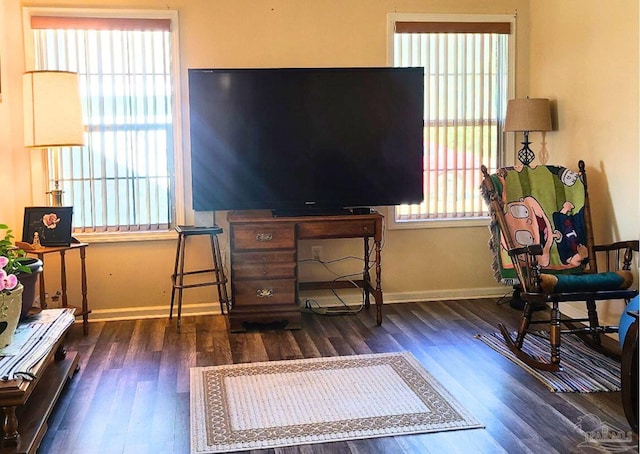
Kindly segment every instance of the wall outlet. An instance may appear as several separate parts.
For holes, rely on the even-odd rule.
[[[315,245],[317,246],[312,246],[311,250],[312,254],[312,258],[313,260],[322,261],[322,255],[323,249],[322,251],[322,246],[319,246]]]

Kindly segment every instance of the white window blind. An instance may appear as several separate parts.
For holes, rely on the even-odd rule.
[[[395,32],[393,38],[393,65],[399,67],[425,67],[424,187],[425,198],[422,204],[398,206],[395,210],[395,221],[400,223],[436,219],[467,219],[488,215],[477,190],[481,179],[480,165],[496,169],[503,149],[502,132],[508,94],[507,88],[510,23],[506,22],[395,22]]]
[[[171,20],[116,17],[31,16],[31,26],[34,42],[35,70],[65,70],[79,73],[86,134],[84,147],[61,148],[59,161],[48,158],[48,174],[51,181],[54,177],[54,164],[58,165],[58,173],[63,194],[63,204],[74,206],[73,223],[75,232],[138,231],[168,229],[172,221],[173,193],[172,163],[174,143],[174,126],[172,101]]]

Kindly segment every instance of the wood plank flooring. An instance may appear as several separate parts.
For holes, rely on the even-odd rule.
[[[479,429],[311,445],[253,452],[258,453],[501,453],[563,453],[596,452],[576,426],[582,417],[593,415],[609,426],[630,432],[618,393],[554,394],[521,369],[474,338],[475,334],[496,331],[496,323],[502,319],[514,328],[519,318],[518,312],[493,300],[460,300],[385,305],[382,327],[375,326],[375,309],[362,311],[359,315],[333,316],[303,314],[303,329],[290,331],[271,331],[228,334],[226,316],[183,317],[181,334],[168,319],[91,323],[89,337],[82,336],[82,325],[72,327],[66,349],[80,351],[82,367],[70,383],[50,419],[48,430],[39,453],[91,454],[134,453],[138,454],[189,453],[189,367],[261,361],[402,351],[411,351],[432,375],[487,428]],[[638,452],[638,438],[634,434],[632,443],[618,443],[615,447],[628,448],[627,452]]]

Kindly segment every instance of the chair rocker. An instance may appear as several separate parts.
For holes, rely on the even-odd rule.
[[[501,322],[498,326],[508,347],[519,359],[534,368],[551,371],[560,370],[560,354],[561,334],[574,333],[593,348],[611,356],[617,356],[602,347],[601,334],[618,332],[618,327],[600,325],[595,301],[610,300],[629,300],[637,295],[639,291],[629,288],[633,285],[632,263],[637,264],[639,241],[624,241],[606,245],[595,245],[592,231],[585,165],[581,159],[578,173],[565,168],[550,165],[505,167],[490,175],[486,167],[482,166],[483,179],[481,190],[492,217],[490,247],[494,254],[494,272],[499,282],[517,287],[524,302],[522,316],[515,338]],[[523,350],[524,341],[531,325],[548,324],[550,344],[550,358],[548,362],[533,357]],[[586,302],[587,317],[576,319],[563,317],[559,309],[559,302]],[[534,306],[550,305],[550,319],[532,320]]]

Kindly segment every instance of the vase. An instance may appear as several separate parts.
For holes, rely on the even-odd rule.
[[[24,288],[22,296],[22,307],[20,317],[20,321],[28,317],[34,303],[36,294],[36,286],[39,273],[41,273],[43,269],[43,262],[36,258],[25,258],[19,258],[21,264],[28,267],[31,271],[31,273],[18,273],[17,278]]]
[[[0,292],[0,348],[3,348],[11,344],[16,329],[18,324],[22,308],[23,285],[20,284],[12,290]]]

